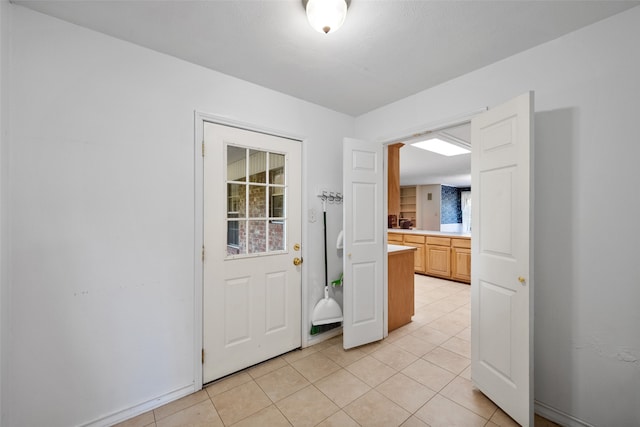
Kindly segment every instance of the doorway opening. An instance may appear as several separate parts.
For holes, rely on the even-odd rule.
[[[405,254],[405,258],[413,258],[413,263],[409,263],[410,259],[404,261],[418,277],[443,279],[469,285],[471,281],[471,231],[470,227],[471,159],[471,136],[470,117],[455,123],[432,127],[428,130],[399,139],[387,144],[387,219],[389,252],[389,271],[397,270],[397,265],[401,256],[399,252],[410,250],[413,254]],[[398,292],[397,289],[414,289],[413,274],[409,279],[411,283],[401,280],[397,274],[390,274],[388,280],[389,298],[388,333],[411,322],[412,318],[409,313],[420,316],[415,310],[420,301],[413,298],[414,291]],[[441,145],[439,152],[448,143],[450,148],[460,151],[456,156],[428,151],[421,147],[434,142]]]

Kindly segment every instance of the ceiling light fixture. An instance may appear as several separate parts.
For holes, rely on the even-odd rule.
[[[452,156],[470,153],[470,150],[443,140],[436,138],[431,139],[422,141],[411,144],[413,146],[429,151],[446,156]]]
[[[347,10],[347,5],[346,0],[308,0],[306,7],[307,18],[311,26],[318,31],[326,34],[335,32],[341,27],[345,19]]]

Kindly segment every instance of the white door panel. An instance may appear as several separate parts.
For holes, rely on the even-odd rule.
[[[369,343],[383,338],[384,326],[384,297],[383,293],[385,268],[384,260],[386,244],[386,221],[383,221],[383,153],[381,145],[345,138],[344,147],[344,165],[343,170],[344,192],[344,304],[343,345],[345,349]]]
[[[251,338],[251,309],[250,305],[251,287],[251,281],[250,277],[239,277],[241,278],[225,279],[223,286],[224,304],[222,307],[224,314],[223,322],[224,328],[224,344],[226,347],[245,342]]]
[[[376,283],[376,264],[373,262],[367,262],[365,263],[353,263],[351,268],[352,278],[353,301],[349,306],[353,308],[352,319],[352,325],[360,325],[369,322],[376,322],[376,304],[377,306],[375,285]]]
[[[520,424],[533,425],[532,401],[533,337],[532,227],[532,167],[533,93],[527,93],[472,119],[472,182],[474,194],[472,221],[472,280],[471,284],[472,378],[477,387]]]
[[[204,241],[205,255],[203,265],[203,346],[204,350],[203,383],[208,382],[299,347],[301,343],[301,268],[293,265],[293,258],[302,256],[293,248],[301,239],[301,142],[246,130],[205,122],[203,131],[205,147],[204,166]]]
[[[517,187],[514,176],[517,171],[512,167],[504,168],[480,173],[480,192],[491,200],[491,204],[481,204],[480,222],[479,229],[482,235],[480,251],[485,254],[489,253],[502,257],[513,258],[513,214],[515,198],[513,193]]]
[[[290,303],[287,292],[287,275],[286,271],[279,271],[266,274],[266,288],[265,303],[266,301],[265,325],[266,335],[275,333],[285,328],[288,324],[287,308]]]

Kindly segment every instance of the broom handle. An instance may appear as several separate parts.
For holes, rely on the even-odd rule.
[[[326,206],[322,206],[324,207],[323,213],[324,233],[324,265],[325,281],[324,285],[326,290],[328,287],[328,270],[327,263],[328,265],[327,256],[327,233],[326,212]]]

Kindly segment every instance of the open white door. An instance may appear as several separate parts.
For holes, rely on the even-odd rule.
[[[472,178],[473,194],[472,233],[471,331],[472,345],[472,382],[486,395],[522,426],[533,425],[533,289],[532,270],[533,246],[532,189],[533,91],[520,96],[472,119]]]
[[[386,244],[386,220],[383,222],[383,146],[345,137],[343,154],[344,232],[344,298],[343,345],[346,349],[366,344],[383,338],[384,322],[384,260]]]

